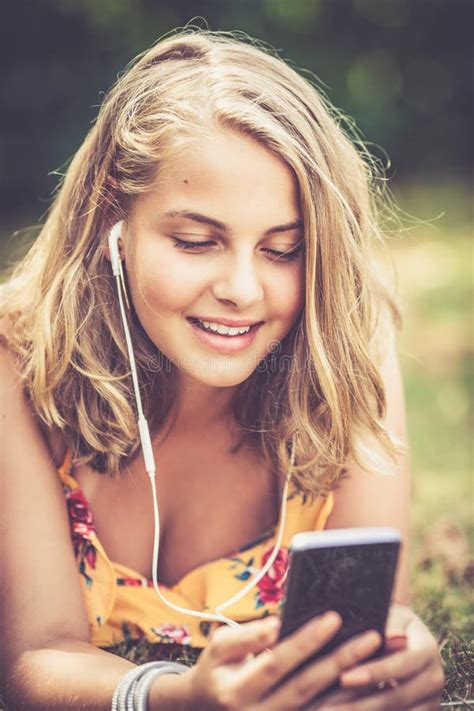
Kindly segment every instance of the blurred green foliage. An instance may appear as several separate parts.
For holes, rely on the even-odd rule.
[[[165,33],[190,21],[221,30],[242,30],[273,45],[298,66],[310,70],[320,78],[330,99],[353,118],[373,145],[373,151],[385,160],[385,150],[393,163],[389,172],[402,180],[416,176],[450,175],[465,176],[470,166],[469,110],[471,105],[470,48],[474,4],[469,0],[206,0],[76,0],[17,0],[2,5],[2,72],[0,82],[3,105],[0,140],[0,188],[5,201],[4,221],[15,222],[15,215],[27,215],[36,220],[46,208],[58,177],[51,173],[65,165],[80,144],[96,114],[104,93],[127,63]]]

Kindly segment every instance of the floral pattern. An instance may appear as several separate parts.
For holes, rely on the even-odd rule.
[[[71,532],[75,555],[79,562],[79,572],[84,578],[88,587],[92,586],[92,579],[86,572],[86,562],[91,569],[95,569],[96,563],[96,549],[91,540],[95,532],[92,515],[87,502],[80,488],[72,489],[68,485],[64,486],[68,510]]]
[[[271,602],[281,602],[284,592],[284,587],[288,573],[289,563],[289,553],[287,547],[283,546],[278,551],[277,555],[272,565],[263,578],[257,584],[260,600],[265,604]],[[265,565],[274,548],[270,548],[263,555],[261,561],[261,568]]]
[[[143,578],[121,577],[117,577],[116,580],[116,584],[120,586],[143,587],[153,587],[153,581],[150,579]],[[159,587],[163,587],[162,583]]]
[[[156,627],[152,627],[151,629],[159,638],[159,642],[170,642],[185,645],[191,645],[191,634],[189,628],[184,625],[178,626],[170,624],[163,624]]]
[[[116,609],[107,611],[104,617],[104,606],[95,607],[95,603],[103,594],[103,585],[99,585],[96,596],[95,577],[103,584],[104,569],[111,570],[114,564],[101,566],[101,558],[104,554],[96,534],[93,517],[86,498],[74,479],[65,468],[59,470],[65,494],[70,524],[71,537],[80,575],[91,593],[90,599],[91,639],[95,637],[97,646],[107,647],[112,639],[116,639],[118,631],[124,641],[135,641],[145,636],[149,641],[169,645],[204,646],[216,624],[205,620],[195,621],[186,625],[175,615],[169,617],[158,607],[155,598],[143,590],[143,600],[140,592],[124,595]],[[228,588],[230,595],[237,579],[243,585],[266,564],[273,551],[275,526],[229,555],[205,565],[198,568],[188,580],[189,588],[197,591],[201,585],[219,581],[219,588]],[[275,603],[283,604],[289,563],[289,550],[283,544],[279,549],[271,567],[248,595],[245,605],[248,618],[263,617],[272,613],[271,606]],[[121,565],[113,578],[117,587],[140,588],[153,588],[153,581]],[[300,492],[292,492],[287,497],[287,502],[298,497],[298,514],[311,503]],[[202,612],[210,609],[204,596]],[[314,519],[304,516],[312,528]],[[133,619],[140,619],[142,625],[136,624]],[[303,525],[299,514],[298,526]],[[210,579],[210,570],[214,577]],[[175,594],[174,586],[170,589]],[[128,617],[127,608],[131,611]]]
[[[288,573],[289,559],[289,553],[287,547],[281,546],[272,565],[264,576],[257,584],[257,589],[254,596],[254,608],[258,609],[269,603],[276,603],[281,602],[284,595],[284,587]],[[254,555],[246,561],[241,557],[233,555],[230,559],[233,564],[230,569],[240,568],[241,570],[234,575],[238,580],[245,581],[257,573],[267,562],[273,551],[273,546],[265,551],[261,559],[259,568],[255,568],[253,564],[255,560]]]
[[[79,572],[84,578],[88,587],[92,587],[93,579],[86,573],[86,563],[93,571],[96,566],[96,548],[93,542],[95,531],[93,517],[86,499],[80,488],[71,488],[68,484],[63,484],[68,510],[71,534],[75,555],[79,563]],[[178,626],[167,623],[149,629],[159,638],[159,642],[175,643],[185,645],[191,645],[191,632],[185,625]],[[125,641],[129,642],[146,636],[145,631],[137,624],[125,621],[121,625],[122,634]],[[153,580],[142,577],[138,578],[132,577],[117,577],[116,584],[120,586],[141,587],[153,587]],[[105,621],[101,618],[97,618],[97,622],[100,626]]]

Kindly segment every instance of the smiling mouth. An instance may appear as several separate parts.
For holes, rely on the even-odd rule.
[[[188,317],[187,320],[192,324],[196,326],[205,332],[216,336],[220,336],[224,338],[235,338],[249,333],[256,330],[262,323],[261,321],[256,323],[249,327],[248,331],[231,335],[226,333],[220,333],[212,329],[207,327],[198,319],[194,317]]]

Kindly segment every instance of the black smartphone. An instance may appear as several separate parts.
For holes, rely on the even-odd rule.
[[[343,622],[337,633],[320,651],[304,662],[298,670],[315,660],[318,656],[326,654],[350,638],[370,629],[378,630],[383,640],[401,542],[400,532],[394,528],[364,528],[338,529],[299,533],[292,538],[289,550],[290,558],[288,575],[280,608],[281,624],[279,639],[283,639],[312,618],[333,609],[341,615]],[[373,656],[378,656],[383,653],[383,644]]]

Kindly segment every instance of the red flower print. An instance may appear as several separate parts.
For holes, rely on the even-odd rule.
[[[82,492],[78,489],[70,492],[67,498],[68,509],[70,519],[74,526],[74,530],[78,532],[83,531],[85,532],[93,529],[93,519],[86,500]]]
[[[148,583],[145,579],[139,578],[121,577],[116,579],[116,583],[121,586],[140,587],[144,587],[148,585]]]
[[[94,546],[90,544],[87,544],[85,551],[85,558],[87,562],[91,568],[95,569],[96,563],[96,550]]]
[[[282,546],[279,550],[277,555],[272,565],[263,578],[257,584],[259,591],[259,598],[262,603],[279,602],[283,595],[283,590],[288,571],[289,557],[288,549]],[[272,553],[273,547],[266,551],[262,557],[261,562],[262,568]]]
[[[93,530],[93,527],[85,524],[71,521],[73,529],[74,534],[76,534],[79,538],[88,540],[90,538],[90,534]]]
[[[173,642],[179,644],[191,644],[191,637],[189,629],[185,626],[176,626],[169,623],[160,625],[160,626],[151,628],[154,634],[158,635],[161,639],[162,642]]]
[[[71,534],[75,555],[79,563],[79,571],[86,583],[87,587],[91,587],[93,580],[86,572],[86,562],[90,568],[95,569],[96,565],[97,553],[96,549],[91,540],[91,535],[94,531],[93,517],[89,509],[87,501],[80,489],[71,489],[68,485],[64,485],[65,495],[66,499],[71,530]]]

